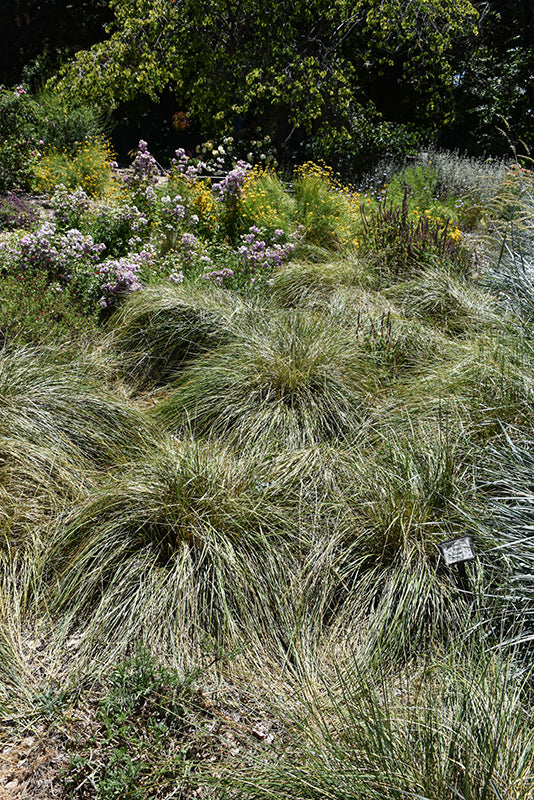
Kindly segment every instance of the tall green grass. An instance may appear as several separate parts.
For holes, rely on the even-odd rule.
[[[279,311],[264,311],[242,325],[234,340],[189,364],[179,375],[170,394],[155,409],[156,418],[171,429],[178,431],[189,425],[196,435],[224,437],[226,441],[240,447],[252,445],[288,448],[307,446],[334,438],[351,436],[368,414],[377,393],[381,392],[386,368],[373,360],[354,336],[332,324],[328,316]]]
[[[227,795],[253,799],[288,800],[404,800],[411,797],[420,800],[517,800],[531,796],[534,761],[534,736],[528,699],[529,691],[528,678],[517,677],[513,661],[479,655],[473,647],[465,656],[458,647],[452,654],[438,653],[395,678],[383,680],[354,666],[338,676],[338,686],[308,688],[302,706],[291,713],[284,708],[277,712],[287,729],[285,749],[280,759],[258,754],[254,766],[226,775]]]
[[[116,357],[119,368],[129,383],[141,388],[148,388],[163,385],[173,378],[187,363],[231,338],[234,317],[240,318],[248,312],[243,300],[229,292],[223,292],[207,287],[161,285],[148,288],[132,295],[110,322],[109,349]]]
[[[151,451],[73,510],[57,528],[49,555],[53,589],[51,602],[59,625],[83,632],[88,650],[122,652],[138,640],[155,651],[161,650],[186,663],[212,642],[229,649],[245,646],[283,654],[290,646],[298,622],[288,597],[295,595],[291,585],[299,580],[298,539],[295,520],[280,501],[274,503],[249,458],[237,458],[221,445],[203,445],[184,439]]]

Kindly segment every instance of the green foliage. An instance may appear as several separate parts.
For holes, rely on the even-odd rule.
[[[325,162],[346,180],[353,181],[364,173],[386,155],[399,159],[412,155],[420,149],[422,134],[415,126],[386,121],[370,104],[367,108],[362,105],[355,110],[351,109],[348,119],[344,126],[333,125],[328,121],[323,122],[317,131],[303,141],[300,150],[306,158],[316,162]]]
[[[306,242],[332,250],[346,248],[356,244],[355,233],[356,233],[358,200],[347,188],[337,185],[331,170],[322,165],[306,164],[296,170],[294,185],[298,221],[303,226]]]
[[[225,132],[236,116],[269,121],[279,137],[286,128],[286,142],[291,136],[291,125],[310,132],[318,122],[328,120],[343,127],[355,100],[366,103],[365,88],[397,61],[406,88],[417,74],[417,109],[428,119],[440,116],[440,91],[447,87],[451,75],[450,58],[452,45],[469,30],[477,16],[471,2],[417,0],[408,4],[390,0],[386,3],[349,3],[345,0],[288,3],[283,2],[267,9],[255,0],[229,5],[213,0],[192,0],[176,5],[165,0],[152,0],[133,9],[125,0],[113,0],[116,19],[108,39],[87,51],[81,51],[63,72],[58,84],[61,91],[74,91],[109,108],[144,94],[156,100],[167,85],[181,98],[189,115],[199,119],[205,131]]]
[[[27,344],[56,344],[62,342],[70,347],[77,343],[82,346],[93,340],[96,334],[96,321],[94,317],[83,314],[77,309],[70,292],[59,290],[57,285],[51,285],[44,274],[32,276],[3,276],[0,280],[0,338],[4,346]]]
[[[272,235],[276,229],[280,229],[287,233],[291,233],[295,225],[296,207],[294,198],[290,195],[279,174],[271,168],[264,169],[257,167],[247,174],[237,209],[239,228],[243,234],[253,226],[257,226]]]
[[[528,795],[532,773],[531,696],[519,673],[532,654],[531,451],[534,407],[532,173],[430,151],[393,178],[386,163],[371,197],[339,185],[325,168],[306,164],[288,187],[273,171],[244,171],[213,192],[182,153],[167,187],[156,186],[152,160],[144,143],[136,155],[135,181],[114,184],[117,194],[97,199],[59,187],[52,200],[53,223],[2,233],[0,410],[0,702],[10,724],[51,733],[71,750],[62,790],[83,800],[198,794],[211,779],[214,791],[245,797],[434,798],[485,800]],[[184,670],[207,663],[213,695],[233,697],[232,712],[217,714],[210,731],[233,768],[231,783],[220,788],[221,765],[198,751],[197,698],[189,683],[148,655]],[[96,281],[100,271],[122,300],[121,265],[136,290],[102,327],[72,311],[84,280]],[[285,708],[271,742],[250,725],[250,686],[261,686],[261,698],[279,696]],[[478,555],[463,577],[440,558],[440,542],[471,534]],[[507,643],[519,644],[514,665],[481,654],[489,642],[500,654]],[[463,242],[476,239],[481,263],[464,262]],[[445,220],[447,210],[470,229],[468,236]],[[116,257],[105,262],[89,231]],[[223,652],[237,653],[231,664],[220,665]],[[231,267],[236,291],[221,276]],[[195,774],[201,760],[212,778]],[[234,214],[233,240],[224,218]],[[229,731],[244,737],[234,749]],[[296,241],[299,222],[306,238]]]
[[[22,85],[11,89],[0,87],[0,191],[14,188],[27,189],[31,185],[32,168],[38,157],[37,153],[40,146],[40,132],[39,128],[40,110],[36,101],[29,96],[27,88]]]
[[[36,97],[30,94],[26,85],[20,85],[9,89],[0,86],[0,136],[2,140],[0,148],[0,191],[16,188],[23,189],[31,188],[33,181],[33,171],[39,164],[45,148],[56,148],[72,152],[82,142],[92,137],[101,136],[102,124],[94,106],[72,101],[60,100],[52,93],[43,92]]]
[[[98,107],[91,103],[84,102],[75,95],[69,94],[62,96],[55,92],[43,89],[33,95],[40,109],[40,137],[48,148],[63,149],[72,154],[83,141],[99,139],[104,133],[105,124]]]
[[[93,798],[97,800],[143,800],[151,793],[167,790],[186,779],[191,768],[187,761],[188,744],[182,742],[187,729],[191,727],[190,716],[195,704],[191,685],[193,674],[180,681],[176,672],[160,665],[146,652],[139,650],[136,654],[113,668],[107,676],[98,704],[95,717],[95,731],[88,741],[81,737],[69,743],[70,763],[63,775],[63,789],[73,798]]]

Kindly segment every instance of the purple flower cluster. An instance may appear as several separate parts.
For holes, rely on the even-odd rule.
[[[106,248],[105,244],[101,242],[94,242],[92,235],[85,235],[77,229],[73,228],[60,235],[57,239],[57,249],[58,251],[57,264],[61,267],[65,269],[74,261],[83,261],[89,264],[97,263]]]
[[[50,203],[54,211],[54,217],[56,222],[63,228],[72,228],[77,226],[82,218],[90,208],[91,204],[90,198],[80,186],[73,192],[69,192],[63,184],[59,184],[56,188],[51,198]]]
[[[92,222],[92,231],[96,238],[104,240],[109,254],[116,256],[121,256],[130,251],[135,250],[140,247],[148,230],[149,220],[146,214],[139,210],[137,206],[132,204],[110,205],[103,204],[99,206],[95,211]]]
[[[180,243],[180,251],[184,264],[192,264],[198,255],[199,247],[199,242],[196,236],[191,233],[184,233],[181,238]]]
[[[50,275],[59,275],[64,277],[74,262],[83,262],[87,264],[93,264],[98,262],[105,247],[104,243],[95,243],[92,236],[84,234],[76,228],[70,229],[64,233],[58,233],[54,223],[46,222],[38,230],[25,234],[21,239],[0,242],[0,253],[11,269],[35,272],[40,271],[45,271]]]
[[[269,238],[259,227],[251,226],[247,234],[241,236],[242,243],[237,252],[241,261],[248,272],[253,274],[259,271],[269,272],[273,269],[281,266],[290,257],[294,250],[297,242],[302,236],[302,232],[299,228],[295,233],[287,237],[282,229],[275,230],[273,236]],[[253,283],[256,278],[252,277]]]
[[[155,159],[148,150],[148,146],[146,141],[140,139],[136,154],[131,166],[132,174],[126,181],[127,185],[135,191],[144,190],[149,186],[153,186],[157,184],[157,179],[160,174],[160,170]]]
[[[164,219],[172,223],[183,223],[193,227],[198,224],[199,218],[197,214],[191,214],[185,204],[181,195],[176,195],[172,198],[168,195],[161,198],[161,213]]]
[[[234,169],[229,172],[221,181],[213,186],[213,191],[216,197],[222,201],[229,200],[238,200],[242,195],[243,189],[248,171],[251,169],[251,165],[244,161],[238,161]]]
[[[173,170],[175,174],[183,176],[193,181],[201,171],[201,167],[192,163],[191,162],[189,157],[183,148],[180,148],[175,151],[175,156],[172,160]]]
[[[111,307],[114,305],[118,296],[132,292],[142,288],[142,284],[139,273],[142,266],[142,262],[137,256],[131,257],[107,260],[98,265],[97,273],[101,282],[101,288],[102,294],[99,301],[100,305],[103,309]]]
[[[234,271],[229,268],[224,268],[220,270],[214,270],[201,276],[202,279],[208,281],[213,281],[217,285],[221,287],[225,279],[234,277]]]

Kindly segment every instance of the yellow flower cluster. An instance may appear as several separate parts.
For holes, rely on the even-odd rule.
[[[110,164],[115,160],[115,155],[109,143],[101,139],[92,139],[80,144],[73,157],[64,149],[60,151],[52,148],[45,154],[35,167],[35,177],[37,188],[42,191],[52,193],[58,184],[62,184],[71,190],[80,187],[90,196],[98,196],[109,190],[113,184],[112,173]]]
[[[196,181],[190,186],[191,196],[190,204],[193,211],[198,215],[201,222],[208,225],[215,224],[217,219],[216,208],[216,204],[208,181]]]
[[[242,191],[241,202],[241,213],[245,219],[261,228],[287,228],[293,211],[293,201],[274,170],[268,167],[255,166],[246,176]]]
[[[295,191],[299,208],[300,221],[306,229],[308,238],[318,244],[341,247],[358,246],[358,241],[354,233],[360,222],[360,197],[353,188],[342,184],[337,180],[331,168],[321,163],[308,162],[295,169]]]

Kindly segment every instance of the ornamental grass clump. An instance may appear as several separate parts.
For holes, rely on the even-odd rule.
[[[371,288],[375,279],[364,260],[360,260],[353,254],[344,254],[335,260],[326,260],[315,263],[296,258],[273,272],[269,284],[271,297],[275,303],[283,307],[289,307],[323,305],[339,288],[349,286]]]
[[[524,427],[502,426],[502,434],[488,450],[478,475],[478,483],[485,500],[485,512],[483,523],[493,534],[498,542],[497,549],[507,560],[510,566],[510,579],[503,588],[499,605],[500,617],[488,620],[488,626],[497,626],[504,640],[503,645],[519,650],[523,663],[531,663],[534,638],[534,539],[532,533],[534,521],[534,506],[532,488],[532,480],[534,465],[534,431],[530,419]]]
[[[143,642],[155,652],[164,652],[179,662],[188,663],[213,641],[228,651],[245,643],[253,649],[284,657],[299,622],[287,598],[298,575],[294,520],[283,505],[271,502],[268,492],[257,480],[253,461],[233,456],[226,448],[186,440],[165,442],[160,448],[149,449],[125,472],[113,478],[86,503],[75,508],[56,530],[48,561],[52,577],[50,600],[59,633],[79,632],[87,655],[124,652],[133,644]]]
[[[337,542],[336,570],[339,584],[332,592],[338,603],[333,620],[332,638],[357,636],[362,657],[372,662],[379,648],[382,658],[386,654],[391,663],[407,658],[436,640],[449,641],[469,616],[483,580],[483,567],[474,564],[468,590],[458,582],[458,575],[443,566],[438,546],[440,542],[471,534],[478,552],[495,543],[494,537],[475,523],[482,513],[472,488],[474,467],[467,454],[467,436],[422,423],[407,433],[390,422],[375,426],[373,448],[346,454],[340,484],[335,492],[324,499],[323,513],[331,520],[329,538]]]
[[[494,296],[485,290],[471,279],[457,274],[446,266],[436,265],[427,268],[411,280],[395,284],[384,292],[388,298],[392,299],[406,317],[424,320],[448,334],[464,336],[477,330],[502,329],[507,325],[506,315]]]
[[[279,703],[277,715],[287,732],[288,742],[281,758],[266,759],[263,748],[251,767],[224,771],[224,784],[235,796],[252,800],[325,800],[404,800],[409,797],[424,800],[522,800],[531,796],[534,765],[534,737],[529,700],[530,676],[518,676],[514,660],[457,645],[449,653],[440,651],[414,664],[392,681],[384,668],[378,675],[360,668],[356,655],[343,674],[339,671],[335,680],[305,687],[301,706]]]
[[[228,341],[236,320],[248,313],[246,305],[237,295],[205,286],[199,287],[189,284],[174,285],[169,284],[148,287],[130,297],[117,314],[110,320],[107,346],[115,356],[120,371],[130,383],[140,389],[164,385],[174,378],[188,362]]]
[[[426,368],[411,384],[407,383],[404,391],[408,408],[417,413],[440,409],[447,413],[455,408],[459,409],[462,416],[483,439],[500,430],[500,422],[522,426],[531,418],[534,407],[533,361],[530,342],[514,330],[496,333],[490,329],[472,335],[467,341],[455,340],[455,356],[441,363],[439,371]]]
[[[367,416],[377,394],[381,391],[385,372],[365,352],[355,337],[333,325],[328,315],[317,315],[273,309],[259,313],[235,326],[232,340],[186,366],[177,378],[172,391],[154,410],[156,418],[175,431],[190,425],[197,435],[221,437],[239,447],[253,445],[261,448],[300,447],[339,437],[351,436]]]
[[[4,431],[0,437],[0,470],[2,509],[2,521],[9,523],[0,546],[6,546],[8,550],[14,547],[20,556],[34,540],[36,531],[41,531],[44,537],[46,528],[65,511],[66,504],[77,502],[93,489],[95,480],[94,471],[82,451],[73,444],[66,442],[50,443],[34,441],[20,429],[15,428],[12,433]]]
[[[131,408],[93,380],[84,365],[63,361],[41,348],[14,348],[0,351],[0,434],[52,448],[69,451],[73,448],[82,453],[88,464],[101,467],[123,462],[134,455],[136,451],[152,439],[153,433],[149,424],[140,413]]]

